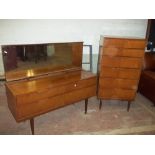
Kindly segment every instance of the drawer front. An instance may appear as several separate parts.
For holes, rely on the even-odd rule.
[[[125,100],[129,101],[134,99],[135,97],[136,92],[135,90],[121,89],[109,89],[105,88],[107,89],[99,89],[98,97],[104,99],[114,99]]]
[[[71,83],[67,84],[68,85],[63,85],[59,87],[52,88],[48,88],[43,90],[39,92],[33,92],[35,93],[21,95],[17,97],[17,103],[20,104],[25,104],[37,101],[43,99],[54,96],[59,95],[65,93],[69,91],[77,90],[83,88],[93,85],[96,85],[97,81],[96,82],[96,77],[88,79],[87,79]]]
[[[97,83],[97,81],[96,77],[88,79],[87,79],[75,82],[69,84],[65,86],[65,92],[73,91],[79,89],[94,85],[98,84]]]
[[[105,38],[104,41],[103,46],[106,47],[111,47],[126,48],[131,48],[144,49],[146,46],[146,41],[144,40],[130,39],[113,38]]]
[[[137,90],[138,80],[121,79],[106,78],[100,78],[99,83],[100,88],[106,88],[104,89],[108,88],[107,89],[111,88],[111,89],[115,88],[130,89]]]
[[[102,67],[109,67],[124,68],[141,68],[142,63],[142,59],[138,58],[130,58],[116,57],[112,57],[104,56],[102,59]]]
[[[142,58],[144,55],[144,50],[140,49],[131,49],[117,48],[103,48],[103,55],[114,57],[116,56],[129,57],[135,57]]]
[[[144,40],[135,40],[129,39],[125,41],[124,48],[132,48],[143,49],[144,50],[146,46],[146,41]]]
[[[34,92],[29,94],[25,94],[17,96],[17,103],[18,105],[22,105],[33,102],[37,102],[39,100],[47,98],[53,96],[61,94],[65,92],[65,86],[61,86],[61,87],[50,88],[50,89],[48,88],[43,90],[39,92]]]
[[[100,73],[100,77],[105,78],[103,77],[108,78],[116,78],[131,79],[139,79],[141,71],[138,69],[129,69],[117,68],[103,67]]]
[[[118,47],[122,48],[124,45],[124,40],[123,39],[115,38],[104,38],[103,47]]]
[[[56,96],[49,98],[44,99],[34,102],[22,105],[19,105],[18,108],[18,115],[17,119],[20,121],[33,117],[39,115],[43,113],[45,113],[53,109],[57,109],[55,108],[60,107],[64,105],[63,97],[60,95],[61,96]]]
[[[64,106],[90,97],[96,95],[96,85],[94,85],[89,87],[77,90],[67,93],[61,95],[48,98],[40,100],[37,102],[35,102],[23,105],[19,105],[18,108],[18,120],[20,121],[36,116],[47,112]]]
[[[6,90],[7,100],[8,106],[11,112],[15,119],[16,119],[17,115],[16,101],[16,99],[14,95],[13,95],[6,85],[4,86],[6,86]]]
[[[64,101],[67,105],[67,103],[72,103],[85,99],[96,95],[96,85],[95,85],[85,88],[75,91],[74,91],[64,94]]]

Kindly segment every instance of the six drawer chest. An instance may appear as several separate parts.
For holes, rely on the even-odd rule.
[[[131,38],[109,37],[104,37],[103,40],[103,45],[101,49],[99,54],[98,71],[99,78],[98,85],[98,97],[100,100],[100,109],[102,105],[102,99],[107,100],[123,100],[128,101],[128,106],[127,110],[129,111],[131,100],[132,102],[135,98],[135,97],[137,90],[139,80],[142,67],[143,58],[144,54],[144,50],[146,46],[146,41],[143,39]]]

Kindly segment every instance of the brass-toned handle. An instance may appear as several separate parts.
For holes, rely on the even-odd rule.
[[[74,84],[74,87],[77,87],[77,84]]]

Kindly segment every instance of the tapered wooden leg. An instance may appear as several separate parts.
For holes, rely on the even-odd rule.
[[[128,113],[130,108],[131,102],[132,101],[128,101],[127,109]]]
[[[102,106],[102,100],[100,99],[99,109],[101,110]]]
[[[34,135],[34,118],[32,118],[31,120],[30,118],[30,123],[32,135]]]
[[[88,99],[85,99],[85,113],[86,115],[87,111]]]

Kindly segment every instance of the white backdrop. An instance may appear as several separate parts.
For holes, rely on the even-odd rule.
[[[19,20],[5,20],[1,19],[0,22],[0,45],[12,44],[35,43],[57,42],[78,41],[84,41],[84,44],[92,44],[93,46],[93,54],[98,53],[98,49],[100,37],[100,35],[112,35],[121,36],[140,37],[144,38],[146,33],[147,24],[147,20],[145,19],[89,19],[88,20],[82,19],[57,19],[59,20],[53,19],[47,19],[37,20],[31,19],[25,20],[27,19]],[[1,76],[4,72],[1,54],[1,50],[0,52],[0,74]]]

